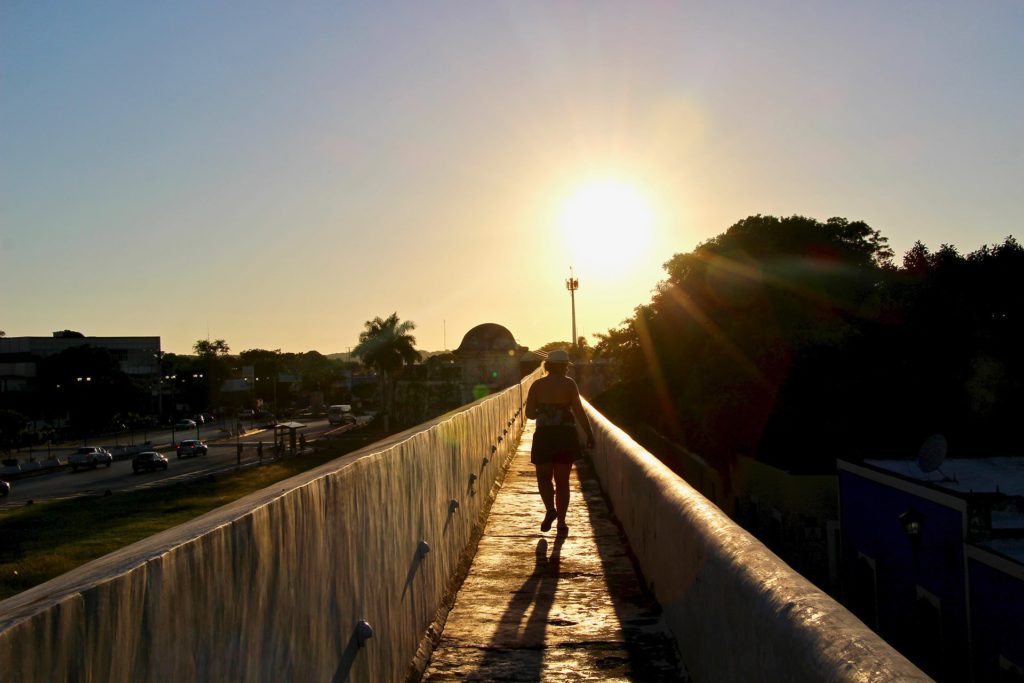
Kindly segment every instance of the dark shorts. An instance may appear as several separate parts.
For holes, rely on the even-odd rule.
[[[531,453],[531,464],[571,464],[582,456],[576,426],[550,426],[537,428],[534,435]]]

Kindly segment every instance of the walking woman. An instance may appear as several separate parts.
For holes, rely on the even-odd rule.
[[[594,446],[594,437],[592,428],[583,408],[576,383],[566,376],[569,360],[568,352],[558,349],[549,353],[543,365],[546,375],[534,382],[529,392],[525,409],[527,418],[537,420],[530,461],[535,465],[537,482],[546,513],[541,526],[543,532],[550,530],[552,523],[557,519],[559,532],[568,532],[565,519],[570,497],[569,479],[573,461],[582,456],[576,428],[576,419],[586,432],[588,449]]]

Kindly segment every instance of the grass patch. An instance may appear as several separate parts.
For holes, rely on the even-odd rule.
[[[0,510],[0,601],[139,540],[192,519],[253,492],[322,464],[371,443],[378,436],[361,436],[318,442],[316,452],[214,477],[150,490],[115,493],[109,496],[87,497]]]

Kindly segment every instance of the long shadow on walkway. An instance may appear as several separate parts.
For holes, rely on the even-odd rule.
[[[661,619],[659,607],[641,585],[619,531],[607,507],[590,467],[583,462],[571,480],[575,492],[568,513],[569,535],[537,531],[544,513],[529,455],[529,428],[493,507],[472,566],[453,607],[423,679],[432,683],[444,681],[671,681],[680,679],[674,641]]]
[[[615,657],[608,657],[602,663],[607,669],[620,669],[621,675],[634,680],[651,681],[688,680],[680,660],[675,642],[661,618],[661,608],[646,587],[640,568],[628,551],[629,545],[621,527],[615,519],[589,459],[582,459],[575,462],[585,507],[593,533],[609,595],[622,632],[626,661],[614,661]]]
[[[566,538],[560,534],[555,540],[550,557],[547,556],[548,543],[545,538],[539,539],[535,549],[535,565],[532,573],[520,587],[512,592],[512,596],[482,659],[478,673],[485,680],[541,680],[544,658],[544,644],[549,614],[555,598],[560,572],[560,550]],[[527,646],[516,649],[517,656],[511,659],[506,645],[510,642],[523,642]]]

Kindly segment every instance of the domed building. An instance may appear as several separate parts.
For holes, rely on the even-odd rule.
[[[395,425],[409,426],[420,423],[518,383],[522,377],[536,369],[542,360],[541,356],[518,344],[510,331],[503,326],[493,323],[484,323],[469,330],[456,350],[449,354],[437,354],[423,363],[407,367],[398,381],[396,388]]]
[[[466,333],[459,347],[453,352],[462,371],[463,399],[468,402],[518,382],[522,376],[521,358],[529,353],[528,348],[518,344],[510,331],[503,326],[495,323],[485,323],[476,326]]]

